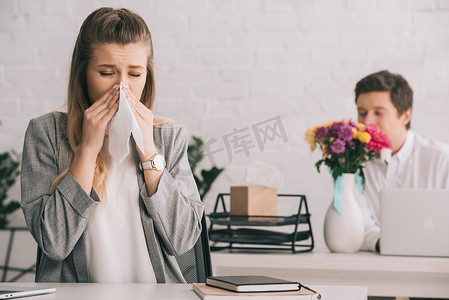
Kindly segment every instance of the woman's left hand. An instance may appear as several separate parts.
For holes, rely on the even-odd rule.
[[[146,161],[150,159],[153,155],[153,154],[157,152],[154,144],[153,133],[153,112],[137,99],[127,84],[123,84],[123,88],[126,97],[133,113],[142,132],[143,136],[144,149],[145,155],[143,155],[142,150],[137,147],[142,161]]]

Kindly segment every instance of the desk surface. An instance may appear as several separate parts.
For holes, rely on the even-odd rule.
[[[286,252],[255,252],[233,250],[232,253],[228,251],[212,252],[213,275],[260,274],[303,282],[306,285],[322,284],[341,285],[359,285],[368,287],[368,295],[374,296],[433,297],[447,298],[449,294],[449,258],[427,257],[383,256],[375,253],[361,252],[353,254],[319,253],[314,252],[294,254]]]
[[[160,299],[171,299],[196,300],[200,299],[192,289],[192,285],[188,284],[93,284],[78,284],[46,283],[0,283],[0,288],[11,286],[27,286],[56,287],[56,293],[44,295],[36,296],[35,300],[45,300],[49,299],[56,300],[76,300],[80,299],[84,300],[129,299],[137,300]],[[316,285],[311,287],[322,294],[322,298],[328,300],[367,300],[366,287],[360,286],[324,286]],[[27,299],[35,299],[33,298],[24,298]]]

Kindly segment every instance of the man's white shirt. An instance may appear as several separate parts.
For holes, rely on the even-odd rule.
[[[381,189],[390,188],[436,189],[449,189],[449,145],[440,142],[430,137],[415,133],[409,130],[404,144],[401,148],[391,159],[387,164],[383,160],[377,159],[368,162],[364,170],[366,181],[365,190],[358,198],[363,215],[365,224],[365,237],[362,249],[375,251],[375,246],[380,237],[380,201],[379,197]]]

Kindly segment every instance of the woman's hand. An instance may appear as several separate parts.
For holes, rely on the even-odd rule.
[[[111,120],[118,110],[119,90],[119,85],[115,85],[101,97],[92,104],[89,108],[84,111],[83,132],[82,140],[80,144],[81,150],[96,157],[101,150],[104,140],[106,129],[108,124]]]
[[[148,108],[136,98],[132,91],[130,90],[128,85],[123,84],[123,89],[125,93],[127,99],[133,113],[142,132],[144,146],[145,156],[142,152],[137,146],[141,161],[146,161],[150,160],[152,156],[156,153],[156,149],[154,144],[153,131],[153,115],[152,111]],[[147,191],[147,193],[150,197],[156,193],[161,178],[164,171],[147,170],[143,172],[144,174],[144,179]]]
[[[76,151],[70,167],[70,172],[82,187],[87,194],[90,195],[92,189],[97,157],[102,147],[107,126],[109,122],[118,110],[119,86],[115,85],[86,110],[84,111],[83,130],[82,140],[79,147]]]
[[[123,84],[122,86],[129,104],[133,113],[142,132],[143,136],[144,149],[145,155],[143,155],[142,150],[137,147],[142,161],[147,161],[156,153],[156,149],[154,144],[153,133],[153,112],[137,99],[127,84]]]

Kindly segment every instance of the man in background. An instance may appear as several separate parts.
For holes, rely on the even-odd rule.
[[[362,249],[374,251],[379,251],[380,239],[380,190],[387,188],[438,189],[449,189],[449,146],[430,137],[410,131],[413,102],[413,92],[407,81],[400,74],[394,74],[384,70],[367,76],[358,82],[355,89],[355,102],[357,107],[358,121],[366,125],[374,124],[384,133],[388,136],[392,144],[392,157],[388,163],[379,159],[368,162],[364,171],[366,180],[365,190],[359,202],[364,216],[365,228],[365,237]]]

